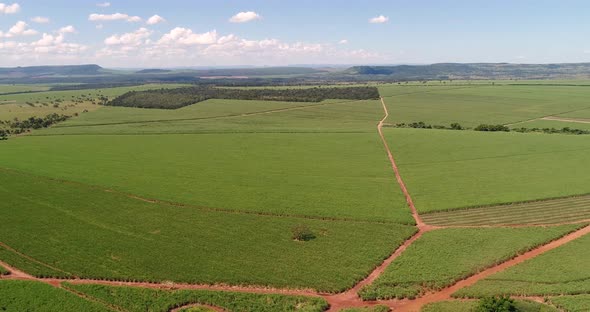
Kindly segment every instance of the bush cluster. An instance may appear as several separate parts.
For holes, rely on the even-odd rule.
[[[574,129],[567,127],[561,129],[551,128],[515,128],[511,129],[504,125],[499,125],[481,124],[472,129],[463,127],[458,123],[453,123],[449,126],[427,124],[421,121],[420,122],[404,123],[397,123],[392,127],[399,128],[431,129],[461,130],[470,130],[488,132],[508,132],[531,133],[561,134],[584,135],[590,134],[590,130]]]
[[[19,120],[15,118],[14,120],[0,121],[0,124],[8,125],[9,129],[0,129],[0,140],[6,140],[9,134],[20,134],[31,130],[32,129],[37,129],[46,128],[56,123],[64,121],[71,117],[70,116],[54,113],[42,117],[31,117],[27,119],[23,120]]]

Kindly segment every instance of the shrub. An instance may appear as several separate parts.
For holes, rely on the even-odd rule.
[[[514,300],[507,296],[500,297],[490,297],[481,299],[475,311],[478,312],[514,312],[518,311],[515,305]]]
[[[292,228],[292,239],[296,241],[308,241],[316,238],[315,234],[305,225],[298,225]]]

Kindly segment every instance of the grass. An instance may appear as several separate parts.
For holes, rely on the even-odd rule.
[[[8,85],[0,85],[0,95],[6,93],[21,92],[42,91],[46,91],[50,89],[50,87],[49,86],[39,85],[17,85],[12,84]]]
[[[427,305],[422,308],[421,312],[475,312],[478,305],[478,301],[442,301]],[[535,302],[524,300],[515,300],[515,304],[517,311],[522,312],[558,312],[559,310],[554,307],[547,305]]]
[[[590,257],[590,236],[587,235],[578,239],[511,268],[480,281],[471,287],[460,290],[453,296],[462,297],[478,297],[494,295],[507,294],[533,296],[540,296],[590,293],[590,265],[588,261]]]
[[[544,120],[535,120],[516,124],[509,126],[512,128],[539,128],[541,129],[546,128],[550,128],[561,129],[567,127],[573,129],[590,130],[590,123],[572,122],[561,121],[553,120]],[[559,116],[561,118],[565,117]]]
[[[590,88],[584,87],[562,86],[517,86],[513,85],[479,86],[409,86],[385,85],[380,87],[380,92],[384,96],[390,113],[389,123],[405,123],[421,121],[431,124],[449,125],[455,121],[466,127],[474,127],[480,124],[507,124],[552,115],[556,115],[575,110],[590,108],[587,99],[590,94]]]
[[[253,311],[267,312],[282,311],[319,312],[328,309],[328,304],[323,298],[312,297],[277,295],[270,295],[230,292],[198,290],[160,290],[140,288],[103,286],[99,285],[83,285],[65,284],[67,288],[72,289],[99,300],[119,307],[130,312],[166,312],[173,308],[180,307],[191,304],[200,304],[220,307],[230,312]]]
[[[448,211],[423,214],[421,217],[426,224],[445,226],[460,226],[467,225],[471,226],[488,225],[511,225],[534,224],[549,224],[563,222],[577,222],[586,220],[590,220],[590,195],[564,198],[551,200],[531,202],[510,205],[490,206],[452,211]]]
[[[590,294],[584,294],[586,295],[566,296],[554,297],[550,298],[550,302],[556,306],[568,312],[581,312],[590,311]]]
[[[4,275],[8,275],[10,272],[4,268],[5,267],[0,266],[0,276]]]
[[[243,134],[109,136],[79,136],[23,137],[2,142],[1,165],[44,176],[59,178],[115,189],[145,197],[220,209],[287,215],[300,215],[327,218],[341,218],[413,224],[413,220],[391,170],[377,133],[365,134],[293,134],[257,133]]]
[[[414,298],[429,290],[439,290],[487,268],[505,261],[542,244],[562,236],[575,229],[574,225],[542,228],[487,228],[465,229],[444,229],[427,232],[406,250],[401,256],[397,258],[375,282],[360,291],[360,296],[365,300],[403,298]]]
[[[176,110],[152,110],[125,108],[104,108],[94,113],[85,115],[57,127],[35,133],[41,135],[104,134],[116,135],[127,134],[219,133],[297,133],[302,132],[322,133],[333,132],[350,133],[354,132],[375,133],[376,122],[382,118],[383,112],[379,101],[338,101],[332,100],[319,103],[296,103],[229,100],[210,100]]]
[[[178,84],[147,84],[139,86],[110,88],[98,89],[55,91],[2,95],[2,86],[0,86],[0,120],[11,120],[14,118],[25,119],[31,117],[40,117],[52,113],[71,115],[84,112],[85,110],[90,111],[96,110],[101,107],[91,103],[91,99],[97,99],[104,96],[111,99],[124,93],[134,90],[138,91],[151,89],[166,88],[172,88],[182,86]],[[80,99],[85,99],[80,103],[75,102]],[[32,86],[29,88],[45,88]],[[58,104],[58,107],[54,107],[53,104]]]
[[[415,227],[385,223],[378,223],[320,220],[213,211],[192,206],[178,206],[151,203],[101,189],[76,183],[62,182],[0,169],[0,180],[9,182],[0,184],[0,213],[3,217],[3,225],[0,229],[0,241],[24,254],[45,264],[39,264],[4,251],[0,252],[0,260],[39,276],[63,276],[64,272],[81,278],[164,282],[168,281],[192,283],[272,286],[286,288],[310,288],[330,292],[337,292],[351,287],[365,276],[415,231]],[[315,234],[316,238],[306,243],[292,240],[292,228],[304,224]]]
[[[31,281],[0,280],[0,311],[15,312],[27,311],[44,312],[52,312],[56,311],[65,312],[77,312],[81,311],[94,312],[103,312],[112,311],[103,306],[93,302],[87,301],[65,290],[53,287],[47,284]]]
[[[419,211],[423,213],[469,207],[494,205],[550,198],[563,197],[590,193],[590,185],[585,182],[590,169],[590,160],[587,156],[587,152],[590,148],[590,136],[557,135],[509,133],[488,133],[472,131],[429,130],[413,129],[385,129],[385,133],[404,179]]]

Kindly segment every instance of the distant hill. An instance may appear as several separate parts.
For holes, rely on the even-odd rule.
[[[137,71],[134,73],[141,74],[156,74],[167,73],[171,72],[171,70],[161,69],[144,69],[142,70]]]
[[[451,63],[438,63],[440,64],[422,65],[373,66],[358,66],[352,67],[338,74],[352,76],[372,76],[375,78],[381,78],[405,80],[461,79],[561,79],[565,78],[574,79],[590,78],[590,63],[545,64],[520,64],[498,63],[473,63],[469,64]]]
[[[105,74],[103,68],[97,65],[69,65],[67,66],[38,66],[24,67],[4,68],[0,68],[0,78],[20,78],[33,77],[31,78],[40,77],[67,76],[89,76]]]

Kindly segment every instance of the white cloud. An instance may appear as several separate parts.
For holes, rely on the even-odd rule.
[[[97,3],[96,6],[101,7],[110,7],[111,5],[111,3],[109,2],[105,2],[101,3]]]
[[[256,20],[258,20],[262,18],[260,15],[255,12],[251,11],[247,11],[249,12],[240,12],[230,18],[229,21],[233,23],[243,23],[250,22]]]
[[[89,15],[89,21],[110,21],[123,20],[129,22],[140,22],[141,18],[138,16],[131,16],[127,14],[118,13],[110,14],[98,14],[94,13]]]
[[[158,42],[159,44],[170,45],[178,44],[183,45],[201,45],[212,44],[216,42],[217,38],[217,33],[215,30],[200,34],[198,33],[194,33],[191,29],[176,27],[162,37]]]
[[[104,43],[109,46],[115,45],[138,46],[146,42],[146,41],[151,35],[153,32],[143,27],[131,33],[127,33],[120,35],[114,35],[109,37],[104,40]]]
[[[104,28],[104,25],[102,24],[98,24],[94,27],[97,29],[99,29],[99,30]]]
[[[69,25],[64,27],[63,27],[59,29],[58,33],[62,34],[69,33],[76,33],[76,29],[71,25]]]
[[[33,22],[41,24],[49,23],[50,21],[50,19],[46,17],[37,16],[30,19]]]
[[[27,36],[39,34],[36,30],[29,28],[28,24],[23,21],[18,21],[17,23],[8,30],[8,32],[4,33],[0,31],[0,38],[4,37],[5,38],[10,38],[20,36]]]
[[[350,42],[346,39],[343,39],[341,40],[337,43],[342,44],[345,45],[343,44],[347,44]]]
[[[369,23],[377,24],[384,23],[388,22],[390,18],[383,15],[379,15],[381,16],[374,17],[370,19],[369,18]]]
[[[154,25],[160,23],[167,21],[166,20],[160,16],[156,14],[156,15],[151,16],[147,21],[146,23],[149,25]]]
[[[0,3],[0,14],[14,14],[19,12],[20,10],[20,6],[18,3],[14,3],[9,5],[8,4]]]

